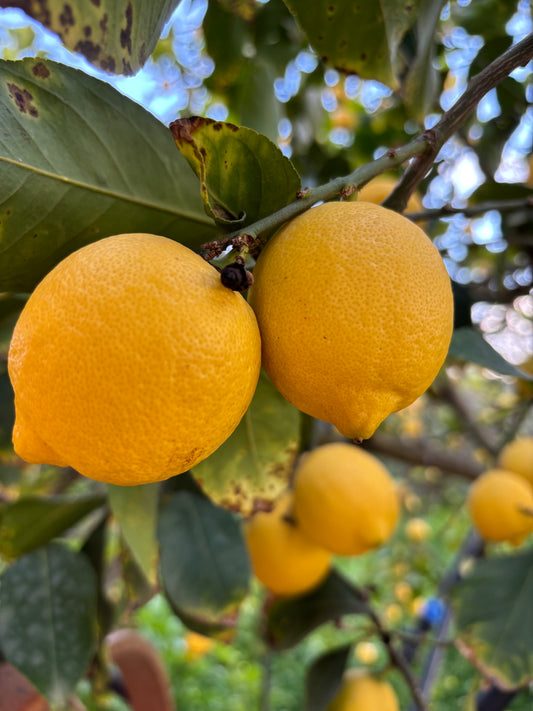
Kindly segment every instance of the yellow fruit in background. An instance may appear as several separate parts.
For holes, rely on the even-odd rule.
[[[361,188],[357,195],[357,200],[380,204],[386,199],[393,190],[398,182],[400,178],[386,175],[380,175],[372,180]],[[406,212],[419,212],[423,210],[422,201],[418,193],[414,192],[410,197],[407,203]]]
[[[403,617],[404,613],[401,606],[396,603],[390,603],[385,609],[384,614],[387,621],[391,624],[395,624],[399,622]]]
[[[214,640],[208,637],[192,631],[188,631],[184,637],[186,647],[185,658],[192,661],[205,656],[213,648],[215,643]]]
[[[131,485],[157,481],[183,472],[215,451],[237,426],[253,396],[260,370],[260,338],[254,314],[242,296],[222,286],[219,273],[198,255],[175,241],[150,234],[125,234],[102,239],[69,255],[42,280],[28,301],[15,328],[9,352],[9,372],[15,393],[16,419],[13,437],[16,452],[28,462],[71,466],[85,476],[114,484]]]
[[[467,506],[471,520],[481,537],[487,540],[496,542],[507,541],[518,544],[533,531],[533,488],[518,474],[501,469],[492,469],[479,476],[471,485],[468,493]]]
[[[335,554],[344,555],[357,555],[373,549],[386,542],[394,530],[399,514],[400,507],[395,483],[382,463],[375,457],[358,446],[346,443],[333,443],[320,446],[304,456],[295,474],[293,512],[298,525],[307,537]]]
[[[398,602],[405,604],[411,600],[413,596],[413,590],[410,584],[405,581],[401,581],[396,583],[394,587],[394,594]]]
[[[360,663],[368,665],[373,665],[377,661],[379,657],[379,653],[378,649],[374,643],[370,642],[359,642],[354,649],[354,653],[355,657]]]
[[[392,685],[387,681],[360,669],[348,669],[344,674],[340,689],[334,699],[327,707],[326,711],[400,711],[398,698]]]
[[[533,437],[519,437],[507,444],[502,450],[498,458],[498,465],[503,469],[516,473],[523,477],[533,486]]]
[[[446,357],[453,327],[453,303],[450,280],[439,253],[422,230],[406,218],[381,206],[359,201],[327,203],[310,209],[285,225],[267,244],[257,261],[250,297],[261,330],[263,366],[277,388],[292,404],[309,415],[331,423],[347,438],[367,439],[388,415],[409,405],[430,386]]]
[[[431,535],[431,526],[427,521],[421,518],[411,518],[406,524],[405,529],[406,537],[412,542],[420,543],[426,540]]]
[[[245,527],[245,538],[255,576],[264,586],[277,595],[295,595],[303,593],[315,587],[326,575],[330,568],[331,554],[307,538],[296,524],[290,519],[292,507],[292,495],[288,493],[283,496],[271,512],[258,512],[247,521]]]

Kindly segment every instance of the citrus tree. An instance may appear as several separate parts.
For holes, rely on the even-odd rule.
[[[348,2],[344,0],[210,0],[208,4],[158,0],[48,2],[0,2],[10,22],[2,26],[0,72],[0,395],[0,651],[3,661],[57,708],[79,708],[79,682],[89,678],[95,697],[110,686],[109,639],[158,593],[190,632],[231,644],[250,595],[260,602],[255,638],[265,671],[256,707],[274,710],[272,659],[313,639],[317,641],[299,697],[307,710],[429,708],[438,703],[434,671],[460,659],[469,679],[463,708],[494,711],[525,700],[533,675],[533,554],[527,539],[533,530],[532,227],[531,19],[528,2],[509,0]],[[437,524],[444,550],[428,543]],[[401,619],[403,603],[412,605],[409,619]]]

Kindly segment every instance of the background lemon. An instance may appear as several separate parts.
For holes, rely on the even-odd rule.
[[[473,524],[483,539],[496,542],[507,541],[518,544],[533,531],[533,489],[520,475],[501,469],[492,469],[479,476],[470,487],[467,502],[468,511]]]
[[[254,272],[255,281],[250,296],[262,334],[263,364],[274,384],[291,403],[311,416],[333,423],[344,436],[357,439],[368,438],[389,414],[410,404],[429,387],[445,359],[453,328],[453,302],[450,281],[440,255],[423,231],[407,219],[378,205],[359,201],[328,203],[312,208],[285,225],[270,241],[259,257]]]
[[[382,544],[391,536],[399,515],[399,501],[394,481],[379,460],[356,445],[345,443],[332,443],[317,448],[304,457],[295,474],[293,511],[298,525],[308,538],[336,554],[351,555],[361,554]]]
[[[258,512],[245,523],[245,536],[255,576],[272,592],[279,595],[293,595],[302,593],[316,586],[326,575],[330,567],[331,554],[306,538],[298,527],[287,519],[291,512],[292,504],[292,496],[286,493],[271,512]]]
[[[380,175],[375,178],[365,185],[361,189],[357,194],[357,200],[379,204],[383,202],[393,190],[400,179],[396,177],[387,175]],[[423,210],[423,206],[419,194],[415,192],[410,197],[407,203],[406,212],[419,212]]]
[[[407,539],[411,541],[411,542],[420,543],[426,540],[431,534],[431,525],[424,519],[417,517],[408,520],[405,526],[405,532]]]
[[[219,273],[194,252],[167,238],[146,234],[126,234],[103,239],[71,254],[49,273],[32,294],[17,323],[9,350],[9,372],[15,392],[16,420],[13,438],[16,451],[26,461],[70,466],[88,477],[117,484],[139,484],[163,479],[186,470],[215,450],[234,430],[252,398],[260,369],[260,338],[254,314],[242,296],[222,286]]]
[[[391,684],[385,680],[369,674],[359,669],[348,669],[344,674],[338,694],[328,706],[326,711],[399,711],[399,704],[397,696]]]
[[[533,437],[519,437],[507,444],[502,450],[498,459],[498,464],[501,468],[518,474],[525,478],[533,486]]]

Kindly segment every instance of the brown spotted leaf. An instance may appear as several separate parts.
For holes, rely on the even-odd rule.
[[[203,489],[215,502],[227,508],[247,515],[257,509],[267,508],[287,486],[289,477],[298,448],[300,429],[300,413],[278,393],[266,375],[262,372],[253,401],[233,435],[213,454],[194,468],[192,473]]]
[[[57,33],[67,48],[85,56],[87,60],[104,71],[115,74],[132,75],[142,67],[154,49],[164,25],[180,0],[90,0],[69,0],[41,0],[34,2],[27,0],[0,0],[0,7],[17,7],[52,31]]]

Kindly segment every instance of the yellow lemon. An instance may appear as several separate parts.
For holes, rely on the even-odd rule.
[[[271,512],[258,512],[247,521],[245,527],[245,537],[254,573],[258,580],[272,592],[278,595],[296,595],[314,588],[326,575],[330,568],[331,554],[307,538],[291,518],[292,498],[291,494],[285,494]]]
[[[344,674],[340,689],[334,699],[327,707],[326,711],[400,711],[398,698],[391,684],[385,680],[359,669],[348,669]]]
[[[498,465],[503,469],[516,473],[523,477],[533,486],[533,437],[519,437],[508,443],[502,450],[498,459]]]
[[[295,474],[293,511],[298,525],[307,537],[335,554],[344,555],[357,555],[378,547],[388,540],[394,530],[399,514],[399,502],[395,483],[384,466],[377,458],[355,445],[344,443],[333,443],[318,447],[303,458]]]
[[[236,427],[253,397],[260,370],[260,338],[254,314],[242,296],[222,286],[219,273],[201,257],[175,241],[151,234],[123,234],[100,240],[69,255],[44,278],[29,299],[15,327],[9,351],[9,372],[15,393],[16,419],[13,437],[16,452],[26,461],[72,467],[87,477],[116,484],[129,485],[158,481],[185,471],[217,449]]]
[[[355,646],[354,654],[357,660],[363,664],[368,665],[373,665],[377,661],[379,657],[379,653],[378,649],[374,643],[363,641],[365,642],[360,642]]]
[[[345,436],[356,439],[367,439],[388,415],[409,405],[430,386],[446,357],[453,329],[453,302],[450,280],[438,251],[421,229],[406,218],[381,206],[359,201],[328,203],[312,208],[288,223],[270,240],[258,259],[254,272],[255,280],[250,297],[261,330],[263,366],[277,388],[295,406],[309,415],[331,423]]]
[[[533,531],[533,488],[518,474],[501,469],[492,469],[479,476],[470,487],[467,502],[468,511],[472,522],[483,539],[496,542],[507,541],[518,544]]]
[[[187,631],[184,637],[184,639],[186,646],[185,658],[192,661],[203,657],[211,651],[215,644],[214,640],[208,637],[192,631]]]
[[[383,202],[393,190],[398,182],[399,178],[387,175],[379,175],[368,183],[357,193],[357,200],[379,204]],[[415,192],[410,197],[407,203],[406,212],[419,212],[423,210],[423,206],[419,194]]]
[[[411,518],[406,524],[405,529],[406,537],[412,542],[420,543],[426,540],[431,535],[431,526],[427,521],[421,518]]]

